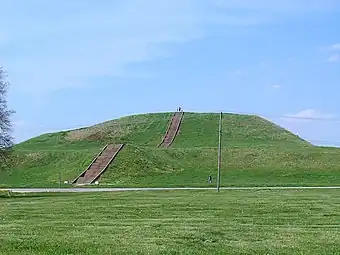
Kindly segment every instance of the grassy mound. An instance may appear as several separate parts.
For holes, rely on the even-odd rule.
[[[60,173],[63,180],[72,180],[88,165],[103,146],[108,143],[123,143],[127,144],[109,168],[103,175],[100,181],[102,185],[119,186],[207,186],[207,179],[210,174],[215,180],[217,161],[218,124],[219,115],[206,113],[185,113],[183,122],[180,131],[171,148],[167,149],[156,148],[166,130],[172,113],[138,115],[126,117],[77,130],[67,131],[39,136],[16,146],[15,150],[16,158],[14,166],[6,172],[0,172],[0,186],[57,186]],[[340,162],[340,149],[315,147],[284,129],[268,121],[256,116],[229,114],[224,114],[222,140],[223,151],[222,158],[222,185],[246,186],[287,185],[337,185],[340,178]]]

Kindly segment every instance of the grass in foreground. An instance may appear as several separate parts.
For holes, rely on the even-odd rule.
[[[219,193],[204,191],[131,192],[113,193],[69,194],[42,194],[20,195],[13,197],[0,196],[0,254],[114,254],[328,254],[340,254],[340,192],[335,190],[266,191],[223,191]]]

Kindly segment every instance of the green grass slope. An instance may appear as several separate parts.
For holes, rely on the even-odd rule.
[[[282,144],[285,146],[289,145],[298,146],[309,145],[308,143],[284,129],[260,117],[248,115],[224,114],[223,116],[222,137],[223,135],[222,143],[223,147],[244,146],[248,147],[251,146],[265,144],[273,144],[278,145]],[[176,139],[173,147],[180,148],[205,147],[217,147],[218,139],[219,114],[199,113],[185,113],[183,124],[180,131],[180,135]]]
[[[47,134],[31,139],[16,146],[16,150],[53,150],[60,149],[64,150],[66,148],[78,150],[92,148],[98,148],[108,143],[121,143],[132,144],[142,146],[150,146],[154,147],[158,145],[162,136],[166,132],[167,126],[171,117],[171,113],[162,113],[160,114],[150,114],[129,116],[114,120],[101,123],[97,125],[80,129],[49,134]]]
[[[110,143],[126,143],[125,147],[103,175],[100,181],[101,185],[124,187],[133,186],[207,186],[208,175],[212,175],[215,182],[217,163],[218,123],[220,115],[207,113],[185,113],[181,129],[172,146],[168,149],[157,148],[166,130],[172,113],[151,114],[130,116],[81,129],[50,134],[46,134],[17,145],[15,149],[16,160],[12,168],[5,171],[0,172],[0,186],[57,186],[60,173],[63,180],[72,180],[86,167],[105,144]],[[312,145],[289,132],[260,117],[234,114],[223,114],[222,153],[222,185],[234,186],[321,185],[339,185],[340,175],[340,150],[333,148],[319,148]]]

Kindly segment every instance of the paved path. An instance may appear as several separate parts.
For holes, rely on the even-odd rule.
[[[4,188],[0,189],[0,191],[9,191],[21,193],[35,193],[56,192],[111,192],[134,191],[154,191],[189,190],[216,190],[216,188],[202,188],[188,187],[186,188],[59,188],[8,188]],[[340,189],[340,186],[314,187],[310,187],[300,186],[298,187],[221,187],[221,190],[282,190],[311,189]]]

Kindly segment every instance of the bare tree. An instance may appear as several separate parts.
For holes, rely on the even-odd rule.
[[[9,161],[10,154],[13,143],[13,139],[11,135],[12,127],[11,119],[10,118],[13,112],[13,111],[9,110],[7,106],[7,91],[9,84],[7,80],[7,76],[2,66],[0,66],[0,168],[4,167]]]

